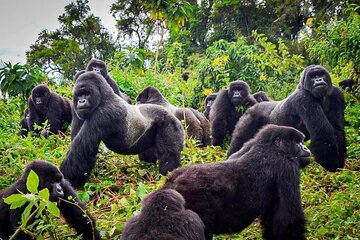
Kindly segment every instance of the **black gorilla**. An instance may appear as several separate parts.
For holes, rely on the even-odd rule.
[[[218,93],[213,93],[209,95],[205,98],[205,106],[204,115],[208,120],[209,118],[209,116],[211,108],[212,105],[215,100]]]
[[[186,127],[187,133],[189,137],[193,137],[198,140],[199,140],[203,147],[210,144],[210,126],[209,122],[202,113],[194,109],[190,108],[181,108],[174,106],[168,102],[164,96],[155,88],[151,86],[144,89],[139,95],[136,100],[138,104],[143,104],[147,103],[150,104],[154,104],[162,106],[166,109],[181,121],[184,120]]]
[[[344,161],[346,154],[346,147],[344,129],[344,115],[345,103],[343,95],[340,89],[332,85],[330,76],[326,69],[319,65],[309,65],[303,72],[297,89],[289,96],[285,99],[279,102],[262,102],[249,109],[238,122],[234,131],[228,155],[229,156],[239,150],[247,140],[254,136],[260,127],[269,123],[294,127],[303,132],[311,141],[310,148],[315,157],[316,161],[329,171],[334,171],[338,168],[344,167]]]
[[[142,209],[140,214],[135,216],[127,221],[123,232],[121,236],[122,240],[191,240],[205,240],[204,231],[204,224],[198,215],[191,210],[185,208],[185,200],[177,191],[170,189],[166,189],[162,190],[158,190],[151,193],[142,200]]]
[[[76,192],[67,180],[64,179],[62,174],[56,166],[48,162],[40,160],[36,160],[28,164],[24,171],[23,175],[7,189],[0,191],[0,239],[6,240],[13,234],[21,221],[21,215],[25,208],[25,206],[17,209],[10,209],[10,205],[6,204],[3,199],[13,194],[19,193],[19,191],[25,194],[30,192],[26,188],[27,177],[32,169],[39,177],[39,184],[38,191],[48,187],[50,195],[50,201],[54,202],[58,202],[58,207],[66,221],[76,230],[78,235],[82,234],[82,239],[100,239],[100,233],[95,229],[96,224],[94,219],[88,211],[84,203],[79,200]],[[21,231],[17,236],[17,239],[25,240],[26,239],[33,239],[28,235]],[[72,200],[68,200],[70,196]]]
[[[96,156],[100,142],[103,141],[108,148],[117,153],[129,155],[142,153],[147,151],[147,156],[143,157],[143,160],[152,162],[159,159],[159,172],[164,175],[176,168],[180,166],[180,158],[184,143],[185,133],[180,121],[167,111],[163,107],[151,104],[131,105],[115,94],[104,78],[99,74],[92,72],[85,72],[77,80],[74,89],[74,111],[76,115],[83,123],[78,133],[72,141],[70,148],[60,168],[65,178],[69,180],[75,188],[81,187],[86,181],[95,164]]]
[[[212,234],[219,234],[239,232],[244,229],[259,217],[264,230],[263,235],[265,239],[272,239],[293,240],[304,239],[305,225],[305,220],[301,204],[300,187],[300,168],[304,167],[310,163],[310,152],[303,144],[304,135],[299,131],[291,127],[268,125],[263,129],[239,151],[231,156],[227,161],[208,164],[200,164],[177,169],[168,178],[164,186],[165,189],[170,188],[179,192],[185,199],[187,208],[196,212],[204,222],[206,239],[212,239]]]
[[[341,88],[350,92],[353,90],[353,86],[357,84],[355,80],[351,79],[348,79],[344,80],[340,82],[339,81],[339,85]]]
[[[269,97],[267,95],[264,91],[260,91],[253,94],[254,99],[255,98],[257,102],[270,101]]]
[[[21,136],[26,136],[29,131],[34,131],[34,123],[41,126],[47,119],[50,127],[50,132],[46,131],[42,131],[41,134],[47,137],[52,133],[65,132],[66,130],[66,123],[71,123],[72,119],[72,103],[67,99],[51,91],[47,85],[41,84],[33,88],[31,96],[28,99],[27,108],[25,112],[24,117],[20,123],[22,129],[20,133]]]
[[[209,116],[211,129],[212,140],[212,144],[216,146],[223,146],[225,138],[227,134],[231,135],[233,131],[238,120],[248,107],[252,106],[257,103],[250,93],[250,89],[247,83],[243,81],[238,80],[230,83],[229,88],[230,89],[220,90],[212,106],[211,111]]]
[[[113,78],[109,75],[106,63],[98,59],[93,59],[91,60],[90,60],[87,66],[86,70],[82,70],[76,73],[74,77],[74,81],[76,82],[80,75],[81,75],[87,71],[93,71],[99,73],[104,77],[115,93],[117,95],[124,99],[124,100],[130,104],[131,104],[131,100],[129,96],[128,96],[122,92],[120,90],[117,84]],[[75,137],[81,127],[83,123],[80,119],[79,120],[75,114],[72,124],[72,131],[71,133],[72,139]]]

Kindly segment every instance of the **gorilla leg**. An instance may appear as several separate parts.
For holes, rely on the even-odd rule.
[[[170,171],[171,171],[180,166],[180,162],[181,152],[183,148],[184,144],[184,132],[183,128],[181,124],[174,121],[168,121],[168,119],[164,119],[166,120],[162,122],[157,126],[156,143],[156,149],[157,157],[159,161],[159,171],[162,175],[166,175]],[[178,136],[182,135],[182,137]]]

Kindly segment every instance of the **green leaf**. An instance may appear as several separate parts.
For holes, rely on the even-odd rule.
[[[50,194],[48,189],[46,188],[45,188],[40,191],[39,192],[39,197],[47,201],[49,201]]]
[[[30,203],[29,203],[23,212],[21,218],[22,223],[24,224],[29,217],[31,213],[32,207],[33,209],[34,203],[32,202]]]
[[[23,194],[13,194],[9,196],[5,198],[4,197],[4,202],[8,204],[12,204],[14,202],[21,201],[25,198],[23,198]]]
[[[37,174],[32,170],[31,170],[28,176],[26,184],[28,190],[32,193],[36,193],[39,191],[37,191],[39,184],[39,178]]]
[[[49,212],[51,214],[56,217],[60,216],[60,211],[57,206],[56,203],[52,202],[48,202],[47,209]]]

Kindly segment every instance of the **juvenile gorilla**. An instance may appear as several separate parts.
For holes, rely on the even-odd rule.
[[[210,126],[208,121],[203,114],[194,109],[190,108],[182,108],[176,107],[169,103],[165,98],[155,87],[149,86],[142,91],[139,95],[136,100],[138,104],[142,104],[146,103],[150,104],[154,104],[162,106],[166,109],[171,113],[175,115],[175,117],[181,121],[185,120],[186,127],[188,136],[193,137],[198,140],[199,140],[203,147],[210,144]]]
[[[254,92],[253,96],[256,100],[257,102],[270,101],[269,97],[268,97],[264,91],[260,91],[255,93]]]
[[[205,98],[205,105],[204,116],[208,119],[209,119],[209,115],[210,113],[211,107],[216,98],[217,94],[218,93],[213,93],[209,95]]]
[[[269,125],[264,128],[238,152],[230,157],[227,161],[208,164],[200,164],[177,169],[168,178],[164,186],[165,189],[176,189],[185,199],[186,203],[185,207],[194,211],[198,214],[205,224],[205,235],[208,240],[212,239],[213,234],[219,234],[240,232],[252,223],[255,219],[259,217],[264,230],[263,235],[265,239],[293,240],[304,239],[305,221],[303,210],[301,205],[300,186],[300,168],[304,167],[310,163],[310,152],[303,144],[304,135],[299,131],[291,127]]]
[[[83,70],[76,73],[74,77],[74,81],[76,82],[80,75],[88,71],[92,71],[96,72],[100,74],[104,77],[106,81],[111,87],[115,93],[117,95],[124,99],[124,100],[130,104],[131,104],[131,100],[130,97],[125,94],[121,92],[117,84],[113,78],[109,75],[106,63],[98,59],[93,59],[91,60],[90,60],[87,66],[86,70]],[[72,131],[71,133],[72,139],[75,137],[81,127],[83,123],[80,119],[79,120],[75,114],[73,121],[72,122]]]
[[[250,89],[247,83],[243,81],[239,80],[230,83],[229,88],[230,89],[220,90],[211,108],[210,117],[209,115],[211,129],[212,141],[212,145],[217,146],[223,146],[225,138],[227,134],[231,135],[234,129],[237,122],[244,112],[251,106],[257,103],[250,93]]]
[[[343,168],[346,154],[346,146],[344,130],[344,115],[345,103],[343,95],[340,89],[332,85],[330,76],[324,67],[317,65],[309,65],[303,72],[297,88],[292,94],[285,99],[279,102],[262,102],[249,109],[238,122],[234,131],[228,154],[230,156],[242,147],[244,143],[252,137],[263,126],[269,123],[287,126],[291,126],[303,132],[311,141],[310,150],[315,155],[315,160],[327,170],[331,171],[335,171],[339,168]]]
[[[164,190],[158,190],[147,195],[142,202],[142,209],[140,214],[135,216],[127,221],[123,232],[121,236],[121,240],[140,240],[138,239],[147,240],[205,240],[204,231],[204,224],[198,215],[191,210],[185,209],[185,199],[177,191],[170,189],[166,189]]]
[[[159,160],[159,172],[164,175],[176,168],[180,166],[180,158],[184,143],[184,137],[185,133],[180,121],[167,111],[163,107],[151,104],[131,105],[114,93],[114,92],[106,81],[101,75],[94,72],[85,72],[77,80],[74,89],[74,111],[76,115],[83,123],[79,131],[73,139],[69,150],[60,168],[66,179],[68,179],[75,188],[83,186],[95,164],[99,145],[102,140],[110,150],[118,153],[127,155],[140,154],[146,152],[146,156],[141,157],[143,160],[151,162]]]
[[[20,123],[22,129],[20,133],[21,136],[26,136],[29,131],[34,131],[34,123],[41,126],[47,119],[50,127],[50,131],[42,131],[41,134],[47,137],[52,133],[56,134],[59,132],[66,132],[66,127],[65,123],[71,123],[72,119],[72,103],[67,99],[51,91],[47,85],[42,84],[37,86],[32,90],[32,94],[28,99],[28,105],[23,118]]]
[[[6,190],[0,191],[0,238],[4,240],[9,239],[21,222],[21,216],[26,206],[16,209],[10,209],[10,205],[6,204],[3,199],[13,194],[19,193],[19,191],[25,194],[30,192],[26,188],[27,177],[32,169],[39,177],[39,184],[38,191],[46,188],[49,190],[50,196],[50,201],[54,202],[58,202],[58,206],[63,216],[70,225],[75,228],[78,235],[82,234],[82,239],[100,239],[99,232],[95,229],[96,225],[95,221],[88,211],[84,203],[79,200],[77,194],[68,181],[63,178],[63,176],[57,167],[50,163],[40,160],[36,160],[27,165],[22,176]],[[33,238],[22,231],[15,238],[20,240],[33,239]],[[72,200],[67,200],[70,196]],[[28,225],[32,223],[30,221]]]

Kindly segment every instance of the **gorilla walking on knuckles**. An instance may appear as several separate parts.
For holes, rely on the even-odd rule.
[[[151,193],[143,199],[141,213],[128,220],[125,225],[124,231],[121,236],[121,240],[201,240],[205,240],[204,229],[204,224],[198,215],[191,210],[185,208],[185,200],[178,192],[172,189],[167,189],[163,190],[158,190]]]
[[[182,108],[176,107],[169,103],[165,98],[155,87],[149,86],[144,89],[139,95],[136,100],[138,104],[142,104],[146,103],[150,104],[154,104],[162,106],[166,109],[171,113],[175,115],[175,117],[181,121],[184,120],[186,125],[185,127],[189,136],[199,140],[202,146],[210,145],[210,125],[208,121],[203,114],[194,109],[190,108]]]
[[[28,99],[27,108],[25,112],[24,117],[21,121],[20,124],[22,128],[20,132],[20,136],[26,136],[30,131],[34,131],[34,125],[35,123],[41,127],[47,119],[50,127],[50,131],[42,131],[41,135],[47,137],[51,134],[56,134],[59,132],[66,132],[66,123],[71,123],[72,119],[72,103],[67,99],[51,91],[48,86],[44,84],[41,84],[33,88],[31,95]]]
[[[48,162],[40,160],[35,160],[28,164],[24,171],[23,175],[7,189],[0,191],[0,239],[7,240],[15,233],[16,229],[20,226],[22,214],[26,206],[26,204],[20,208],[14,209],[10,209],[10,206],[4,202],[4,198],[8,197],[13,194],[18,194],[19,191],[25,194],[29,193],[26,184],[28,176],[31,170],[37,174],[39,178],[39,191],[45,188],[49,189],[50,201],[58,203],[58,207],[62,215],[71,226],[75,228],[78,235],[82,234],[82,239],[87,240],[91,239],[95,240],[100,239],[100,235],[96,228],[96,224],[94,219],[88,211],[85,204],[79,200],[76,192],[67,180],[64,179],[62,174],[56,166]],[[19,240],[26,240],[33,239],[31,236],[22,231],[15,238]],[[33,221],[29,221],[28,226],[32,224]],[[68,200],[70,196],[72,200]],[[35,207],[31,210],[34,211]]]
[[[205,235],[208,240],[212,239],[213,234],[220,234],[240,232],[252,223],[258,217],[264,230],[263,235],[265,239],[290,240],[305,240],[305,219],[301,203],[300,188],[300,168],[304,167],[310,163],[310,152],[303,144],[304,136],[301,132],[291,127],[267,125],[250,141],[239,151],[231,156],[227,161],[207,164],[200,164],[176,169],[167,179],[163,189],[176,189],[185,199],[186,203],[185,207],[197,213],[205,224]]]
[[[227,134],[231,135],[234,129],[237,122],[246,109],[253,105],[257,103],[250,93],[250,88],[246,82],[240,80],[234,81],[229,84],[229,88],[224,90],[220,90],[211,108],[210,115],[209,117],[210,121],[212,140],[212,145],[217,146],[223,146],[225,138]]]
[[[180,162],[181,152],[183,148],[185,133],[180,121],[163,107],[152,104],[130,105],[123,99],[114,93],[114,92],[106,81],[101,75],[94,72],[86,72],[79,76],[74,87],[74,111],[76,115],[83,123],[81,127],[71,143],[70,148],[60,168],[66,179],[68,179],[75,188],[82,187],[88,178],[90,173],[94,166],[100,142],[103,141],[108,148],[114,152],[127,155],[140,154],[152,148],[152,152],[146,152],[149,159],[143,158],[144,161],[150,161],[159,160],[159,172],[164,175],[176,168],[180,166]]]
[[[315,160],[327,170],[331,171],[335,171],[339,168],[343,168],[346,155],[346,146],[344,128],[344,115],[345,103],[343,95],[340,89],[332,85],[331,79],[329,74],[325,68],[319,65],[309,65],[303,72],[297,88],[292,94],[282,101],[276,102],[262,102],[249,109],[238,122],[234,131],[228,155],[230,156],[241,148],[245,142],[252,138],[261,127],[269,123],[294,127],[303,132],[311,141],[310,150],[315,155]]]

